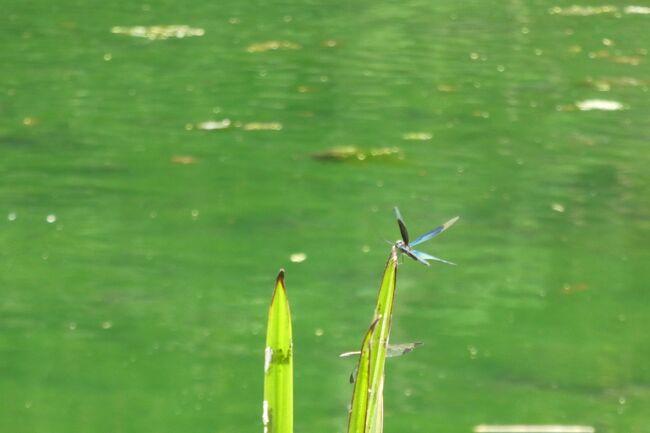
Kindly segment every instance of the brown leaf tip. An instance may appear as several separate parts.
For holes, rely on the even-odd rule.
[[[281,283],[283,287],[284,285],[285,287],[284,277],[285,279],[285,271],[284,269],[280,269],[276,281],[276,283]]]

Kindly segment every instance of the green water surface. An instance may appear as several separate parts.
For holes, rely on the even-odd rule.
[[[650,97],[650,15],[615,2],[609,10],[570,11],[570,1],[306,1],[130,2],[2,0],[0,22],[0,433],[261,433],[262,365],[267,307],[277,269],[285,267],[294,318],[296,432],[345,432],[351,387],[347,381],[352,361],[338,359],[338,353],[356,349],[369,322],[389,244],[399,235],[391,210],[398,204],[414,236],[458,214],[461,222],[421,249],[458,263],[456,267],[434,264],[429,269],[407,260],[399,269],[393,342],[424,341],[424,346],[408,356],[387,362],[385,432],[469,433],[477,424],[575,424],[595,427],[598,433],[647,433],[650,425]],[[115,27],[174,25],[201,29],[196,36],[150,39],[110,31]],[[322,160],[312,155],[339,146],[353,146],[360,152],[345,160]],[[201,122],[229,119],[229,129],[200,130]],[[373,158],[372,149],[398,152]]]

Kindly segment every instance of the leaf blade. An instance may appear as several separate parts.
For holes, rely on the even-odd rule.
[[[357,376],[355,380],[349,417],[347,433],[365,433],[367,430],[368,418],[368,410],[370,367],[370,359],[372,351],[371,343],[377,322],[376,319],[370,326],[364,337],[357,366]]]
[[[383,391],[385,363],[392,322],[392,315],[396,288],[397,266],[397,251],[393,246],[384,272],[378,296],[373,319],[376,323],[375,331],[372,336],[371,345],[372,349],[369,368],[370,372],[369,382],[368,423],[365,433],[375,433],[383,431]]]
[[[264,433],[293,433],[293,350],[291,316],[286,287],[284,281],[284,270],[280,270],[276,282],[269,310],[266,341],[264,369],[264,384],[263,421]]]

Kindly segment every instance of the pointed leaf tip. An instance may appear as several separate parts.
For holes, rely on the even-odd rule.
[[[293,365],[292,332],[290,309],[284,282],[284,272],[282,268],[278,273],[270,305],[267,326],[266,346],[264,361],[264,408],[263,417],[264,431],[268,433],[293,433]]]
[[[280,283],[284,286],[285,285],[284,281],[285,277],[285,270],[282,268],[281,268],[276,279],[276,284],[279,283]]]

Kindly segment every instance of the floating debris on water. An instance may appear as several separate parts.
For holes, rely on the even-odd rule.
[[[151,40],[164,40],[172,38],[180,39],[181,38],[202,36],[205,34],[205,30],[201,28],[195,28],[185,25],[156,25],[154,26],[139,26],[127,27],[115,26],[111,28],[111,33],[116,34],[120,34],[134,37],[145,38]]]
[[[267,123],[259,122],[251,122],[243,125],[243,129],[247,131],[269,130],[278,131],[282,129],[282,124],[278,122],[265,122]]]
[[[572,104],[557,106],[557,111],[573,111],[577,110],[584,111],[594,111],[592,110],[601,111],[618,111],[628,109],[625,105],[617,101],[597,99],[588,99],[590,100],[579,101]]]
[[[449,84],[440,84],[436,87],[438,91],[444,93],[449,93],[458,91],[458,86],[453,85]]]
[[[556,6],[548,10],[551,15],[574,16],[590,16],[607,14],[621,17],[620,16],[624,14],[632,15],[635,14],[650,14],[650,7],[645,6],[631,5],[622,8],[612,5],[592,6],[571,5],[573,6],[565,7]]]
[[[600,110],[603,111],[617,111],[625,109],[624,105],[621,102],[609,100],[593,99],[588,100],[580,101],[575,104],[578,109],[582,111]]]
[[[175,164],[185,165],[189,165],[198,163],[198,161],[195,157],[187,155],[175,155],[171,157],[170,161]]]
[[[324,151],[311,154],[314,159],[329,160],[334,160],[339,161],[351,159],[358,159],[359,151],[356,147],[350,146],[340,146]]]
[[[576,16],[588,16],[604,14],[615,14],[620,13],[620,9],[618,7],[610,5],[600,6],[589,6],[573,5],[568,7],[564,7],[556,6],[548,10],[551,15]]]
[[[628,64],[634,66],[639,65],[643,60],[642,56],[637,56],[623,55],[613,54],[606,50],[599,50],[601,51],[590,52],[587,56],[591,59],[606,59],[614,63],[623,64]]]
[[[490,114],[488,113],[490,112],[477,110],[478,111],[474,111],[470,114],[474,117],[482,118],[486,119],[490,117]]]
[[[226,118],[221,120],[213,120],[201,122],[196,124],[196,128],[198,129],[210,131],[215,130],[222,130],[230,128],[232,124],[231,120]]]
[[[333,39],[328,39],[321,42],[321,46],[325,48],[335,48],[340,46],[340,42],[337,41]]]
[[[642,57],[638,56],[620,56],[614,55],[616,56],[610,56],[609,59],[614,63],[622,64],[626,64],[636,66],[640,64],[643,60]]]
[[[232,121],[229,119],[223,119],[221,120],[213,120],[205,121],[194,124],[187,124],[185,127],[186,130],[191,130],[195,129],[207,131],[217,131],[238,128],[240,128],[246,131],[265,131],[263,130],[279,131],[283,129],[283,125],[279,122],[249,122],[245,123],[238,121]]]
[[[624,13],[629,14],[650,14],[650,7],[630,5],[631,6],[626,6],[624,9]]]
[[[559,203],[552,203],[551,205],[551,209],[554,211],[561,213],[564,213],[565,211],[565,207],[563,204]]]
[[[14,212],[10,212],[7,217],[8,221],[15,221],[17,218],[17,214]]]
[[[113,323],[110,321],[105,321],[101,323],[101,328],[105,330],[111,329],[113,327]]]
[[[289,258],[291,262],[296,263],[300,263],[304,262],[307,258],[307,256],[305,253],[299,252],[300,253],[295,253],[291,254]]]
[[[566,294],[570,294],[578,292],[582,292],[588,290],[589,288],[588,284],[581,282],[581,283],[568,284],[568,283],[564,284],[562,288],[562,293]]]
[[[568,47],[567,51],[571,54],[577,54],[582,52],[583,51],[581,46],[577,45],[572,45]]]
[[[367,150],[368,151],[361,150],[353,146],[339,146],[321,152],[313,153],[312,157],[319,160],[338,161],[363,161],[370,160],[393,159],[404,159],[403,155],[400,149],[396,147],[386,147]]]
[[[288,41],[279,41],[273,40],[259,43],[255,43],[250,45],[245,50],[250,53],[256,53],[269,51],[282,50],[296,50],[301,48],[301,45]]]
[[[46,222],[51,224],[52,223],[56,222],[57,218],[55,214],[48,214],[46,218]]]
[[[629,77],[609,77],[595,78],[589,77],[583,82],[586,84],[600,91],[608,91],[615,87],[643,87],[647,86],[650,82],[646,80],[640,80],[635,78]]]
[[[431,133],[423,132],[411,132],[403,134],[402,138],[405,140],[416,140],[423,141],[430,140],[432,139],[432,135]]]

